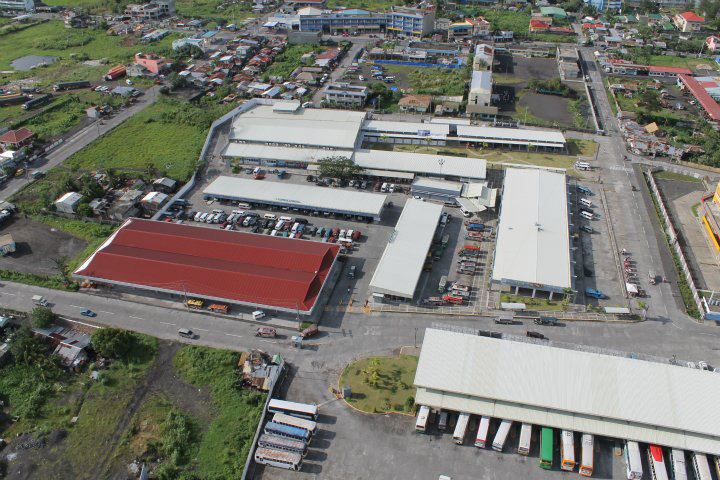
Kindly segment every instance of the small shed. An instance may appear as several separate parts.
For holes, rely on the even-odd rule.
[[[157,178],[153,183],[153,187],[158,191],[166,193],[170,193],[175,191],[177,185],[177,181],[167,177]]]
[[[76,212],[76,209],[83,196],[79,193],[75,192],[67,192],[55,201],[54,204],[58,212],[73,214]]]
[[[148,193],[141,201],[141,203],[146,210],[151,211],[156,211],[160,209],[165,203],[168,199],[168,195],[157,191],[153,191]]]

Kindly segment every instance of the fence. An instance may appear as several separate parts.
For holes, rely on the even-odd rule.
[[[667,210],[661,193],[655,181],[652,170],[650,170],[646,173],[646,177],[651,188],[651,192],[657,201],[657,204],[664,222],[665,233],[667,234],[668,242],[670,246],[673,250],[679,261],[682,272],[691,291],[693,299],[696,305],[702,319],[705,319],[704,308],[697,288],[692,277],[687,261],[678,241],[678,235],[674,227]]]

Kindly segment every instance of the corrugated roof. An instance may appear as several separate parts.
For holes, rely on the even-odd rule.
[[[386,200],[386,195],[342,189],[336,189],[298,184],[256,180],[223,176],[219,176],[203,190],[204,195],[212,197],[273,204],[285,205],[300,208],[307,208],[328,211],[351,212],[375,217],[379,217]]]
[[[485,138],[493,142],[517,141],[522,142],[531,142],[535,144],[552,144],[560,146],[565,145],[565,138],[561,132],[550,130],[533,130],[504,128],[473,126],[457,125],[457,131],[458,137],[466,137],[476,139],[481,139]]]
[[[492,72],[489,70],[477,70],[473,71],[471,79],[470,92],[477,93],[477,92],[484,93],[490,93],[492,89]]]
[[[163,291],[228,301],[307,311],[311,310],[339,250],[337,245],[295,239],[291,239],[139,219],[129,219],[73,273],[80,277],[156,291]]]
[[[693,78],[687,75],[681,75],[678,76],[687,87],[695,98],[702,106],[710,118],[714,121],[720,121],[720,106],[700,84]]]
[[[523,283],[529,286],[552,287],[560,291],[571,286],[570,242],[569,238],[566,178],[564,174],[537,169],[525,169],[507,168],[505,176],[492,277],[493,281]]]
[[[406,203],[371,280],[370,287],[373,292],[389,294],[412,299],[418,282],[442,212],[442,205],[422,201],[409,198]]]
[[[485,179],[487,164],[486,160],[475,158],[440,155],[422,154],[411,152],[375,150],[356,150],[353,158],[356,164],[364,168],[375,169],[389,169],[431,175],[476,179]]]
[[[432,329],[426,329],[414,384],[418,387],[416,402],[423,405],[547,426],[713,454],[720,454],[720,410],[716,408],[720,395],[720,374],[685,367],[527,343]]]

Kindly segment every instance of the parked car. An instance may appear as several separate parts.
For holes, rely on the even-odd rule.
[[[301,337],[304,338],[308,338],[317,335],[319,332],[317,325],[313,324],[306,328],[301,332]]]
[[[541,333],[533,331],[527,331],[526,334],[527,337],[539,339],[545,339],[546,337]]]
[[[275,338],[277,333],[275,328],[269,327],[259,327],[256,331],[256,336],[267,338]]]

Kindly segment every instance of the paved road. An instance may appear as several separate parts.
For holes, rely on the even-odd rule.
[[[364,47],[373,40],[369,38],[354,38],[352,41],[352,45],[346,54],[338,67],[331,72],[329,80],[326,84],[335,82],[342,77],[346,70],[352,63],[355,57],[362,47]],[[322,93],[323,87],[321,86],[315,93],[312,98],[312,100],[315,105],[319,105],[322,99]],[[343,37],[335,37],[333,38],[343,39]]]
[[[69,138],[62,144],[46,155],[44,159],[33,164],[33,169],[41,169],[46,171],[58,165],[74,154],[140,111],[155,103],[159,94],[160,86],[154,86],[145,91],[144,95],[140,96],[135,104],[121,111],[113,117],[104,120],[102,125],[95,122],[81,130]],[[6,200],[32,180],[27,174],[25,178],[14,178],[0,186],[0,200]]]

